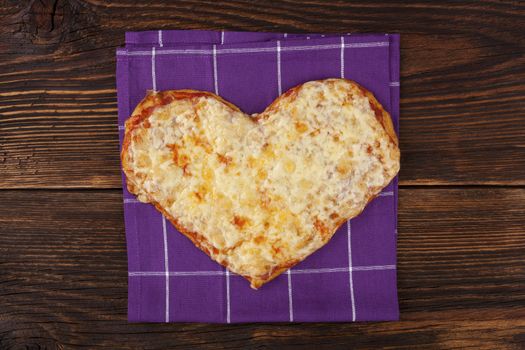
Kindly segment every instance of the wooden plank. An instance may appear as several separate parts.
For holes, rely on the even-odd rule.
[[[519,349],[525,346],[525,211],[525,189],[516,188],[462,189],[417,188],[400,190],[399,227],[399,287],[401,322],[386,323],[205,325],[201,324],[126,324],[127,289],[127,267],[120,191],[50,191],[44,190],[0,191],[0,348],[59,348],[96,347],[119,348],[221,348],[288,347],[306,345],[314,347],[393,348]]]
[[[115,70],[115,48],[123,44],[125,30],[166,29],[217,29],[303,32],[402,32],[402,111],[401,134],[402,161],[401,184],[498,184],[525,185],[525,101],[525,7],[517,1],[498,2],[488,1],[447,3],[443,2],[354,2],[350,3],[311,1],[299,6],[294,1],[262,2],[239,0],[234,2],[166,1],[147,5],[134,1],[45,1],[5,1],[0,4],[3,25],[0,29],[0,174],[0,188],[120,188],[116,115]]]

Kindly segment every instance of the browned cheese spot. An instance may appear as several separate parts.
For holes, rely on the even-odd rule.
[[[196,191],[198,192],[194,192],[195,197],[197,198],[199,202],[202,202],[203,198],[203,196],[200,192]]]
[[[342,162],[336,166],[336,170],[339,174],[343,175],[343,176],[348,174],[350,171],[350,166],[349,164],[345,162]]]
[[[257,179],[261,181],[262,181],[267,178],[267,174],[266,170],[262,169],[259,169],[257,173]]]
[[[328,228],[325,224],[325,223],[320,220],[318,219],[320,218],[316,218],[314,222],[314,226],[316,229],[321,235],[324,241],[324,239],[326,239],[329,234],[329,232]]]
[[[234,225],[240,229],[241,229],[248,223],[248,219],[244,217],[240,216],[234,215],[232,222]]]
[[[179,146],[176,144],[170,144],[166,146],[172,151],[172,155],[174,163],[178,166],[182,168],[185,175],[190,175],[190,173],[188,169],[189,162],[189,158],[188,156],[184,154],[180,154],[179,150]]]
[[[315,129],[314,131],[310,132],[310,134],[308,135],[312,136],[316,136],[320,134],[320,129]]]
[[[196,146],[198,146],[202,147],[205,151],[206,153],[210,154],[212,151],[212,147],[207,140],[205,140],[197,136],[198,137],[194,137],[194,142]]]
[[[225,164],[227,166],[231,163],[232,159],[231,157],[222,155],[222,154],[217,153],[217,155],[219,162]]]
[[[266,237],[262,235],[259,235],[254,238],[254,242],[257,244],[261,244],[265,242],[266,241]]]
[[[303,133],[307,131],[308,130],[308,126],[306,124],[299,122],[295,122],[295,126],[296,130],[300,133]]]
[[[260,194],[260,199],[261,207],[265,209],[269,209],[272,201],[270,197],[267,193],[268,192],[258,189],[258,193]]]

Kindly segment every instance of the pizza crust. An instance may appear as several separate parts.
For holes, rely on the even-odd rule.
[[[183,234],[210,257],[233,272],[238,273],[250,281],[251,287],[257,289],[301,261],[328,242],[340,225],[362,212],[367,204],[389,183],[399,170],[399,154],[398,141],[390,116],[370,92],[353,81],[342,79],[327,79],[307,83],[294,87],[276,99],[263,113],[256,115],[251,119],[258,127],[267,128],[278,133],[282,128],[272,127],[281,110],[293,110],[294,104],[301,105],[295,99],[301,99],[308,89],[328,94],[348,94],[350,102],[345,99],[343,103],[359,103],[359,113],[373,116],[378,123],[374,124],[370,119],[365,124],[373,130],[377,142],[370,153],[371,158],[378,149],[378,157],[384,158],[379,162],[375,161],[374,166],[380,163],[383,167],[380,181],[376,179],[375,183],[362,196],[363,200],[353,207],[349,206],[335,211],[333,220],[309,220],[314,223],[312,230],[315,234],[307,237],[304,243],[307,247],[304,252],[290,251],[286,256],[278,254],[279,262],[269,266],[259,266],[251,267],[249,263],[244,265],[238,263],[250,258],[250,249],[245,255],[238,258],[240,247],[247,242],[240,240],[229,246],[227,241],[221,248],[217,246],[223,243],[208,232],[199,233],[181,222],[182,214],[164,207],[172,201],[185,201],[176,197],[180,194],[159,195],[162,191],[153,191],[146,188],[155,176],[143,171],[137,160],[137,147],[148,147],[148,142],[162,142],[166,140],[155,140],[147,131],[167,126],[159,122],[161,116],[168,121],[175,118],[162,109],[187,104],[188,108],[183,111],[203,105],[205,109],[212,105],[219,113],[228,113],[239,119],[242,113],[237,107],[212,93],[192,90],[182,90],[158,92],[150,91],[134,110],[131,117],[126,121],[125,132],[121,154],[122,166],[127,178],[127,186],[129,191],[137,196],[139,200],[152,204]],[[229,157],[220,154],[219,161],[227,162]],[[249,242],[257,251],[256,237]],[[183,177],[191,171],[182,166]],[[267,261],[257,256],[254,252],[254,261]],[[239,219],[239,232],[243,232],[241,219]],[[308,95],[305,104],[312,100],[312,96]],[[260,211],[261,207],[254,207],[252,211]],[[249,133],[255,130],[248,126]],[[162,152],[167,152],[165,144]],[[300,246],[304,242],[300,242],[294,246]],[[198,118],[199,113],[193,111]],[[210,114],[209,118],[217,117]],[[212,149],[216,151],[214,143]],[[360,135],[351,135],[355,138]]]

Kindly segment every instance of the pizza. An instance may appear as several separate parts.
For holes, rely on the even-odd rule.
[[[367,204],[387,186],[399,171],[400,150],[390,116],[370,92],[353,81],[342,79],[325,79],[296,86],[280,96],[260,114],[247,115],[234,105],[212,93],[192,90],[149,91],[126,122],[121,158],[129,189],[140,201],[153,204],[177,229],[214,260],[234,273],[241,275],[256,289],[306,258],[329,241],[340,225],[361,213]]]

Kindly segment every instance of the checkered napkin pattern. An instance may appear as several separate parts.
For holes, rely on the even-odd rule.
[[[399,317],[396,284],[397,177],[359,216],[342,225],[328,244],[299,264],[258,290],[252,290],[247,281],[214,262],[174,228],[152,205],[140,203],[124,188],[124,209],[129,271],[128,318],[130,322],[211,322],[216,323],[354,321],[395,320]],[[399,36],[386,34],[305,35],[293,34],[201,31],[147,31],[126,33],[126,46],[117,50],[117,81],[119,134],[122,141],[125,121],[148,90],[190,89],[211,91],[234,103],[247,113],[261,112],[281,93],[294,86],[310,80],[337,77],[352,79],[370,90],[391,114],[397,131],[399,114]]]

